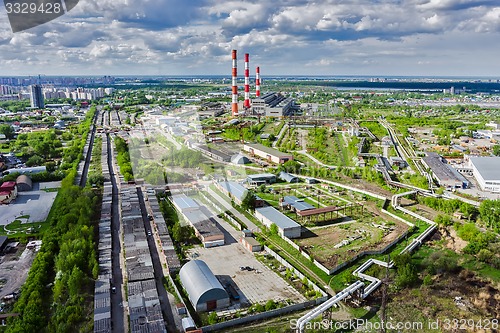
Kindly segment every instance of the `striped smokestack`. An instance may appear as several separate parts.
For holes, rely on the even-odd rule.
[[[256,67],[256,77],[255,81],[256,89],[256,97],[260,97],[260,67]]]
[[[237,75],[237,50],[232,50],[232,116],[237,116],[238,114],[238,96]]]
[[[250,108],[250,96],[249,98],[250,93],[249,74],[249,54],[245,52],[244,63],[244,75],[245,79],[244,86],[244,108],[246,109]]]

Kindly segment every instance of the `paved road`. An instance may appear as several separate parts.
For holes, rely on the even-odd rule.
[[[276,139],[272,144],[273,149],[275,146],[276,148],[277,143],[279,140],[284,134],[284,133],[288,128],[289,127],[288,124],[284,124],[284,126],[283,126],[278,134],[277,138]]]
[[[118,333],[128,332],[128,319],[125,313],[126,309],[123,305],[124,295],[123,272],[121,267],[124,267],[122,259],[123,259],[122,252],[120,234],[121,236],[121,224],[119,212],[120,210],[118,196],[119,198],[119,190],[117,184],[117,176],[114,170],[112,160],[112,146],[110,138],[108,136],[108,166],[110,173],[110,177],[112,185],[112,219],[111,223],[112,231],[112,282],[118,292],[111,294],[111,314],[113,329],[113,331]]]
[[[153,265],[156,287],[158,293],[163,315],[167,323],[167,332],[179,332],[179,330],[176,326],[173,311],[170,305],[168,294],[163,284],[163,269],[157,247],[157,243],[152,235],[154,231],[151,224],[147,216],[148,215],[145,204],[144,195],[141,188],[139,186],[137,190],[138,197],[146,232],[148,243]]]

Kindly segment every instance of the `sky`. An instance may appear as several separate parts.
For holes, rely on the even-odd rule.
[[[211,0],[81,0],[70,12],[50,22],[22,32],[13,33],[8,21],[5,7],[0,6],[0,76],[13,75],[221,75],[231,74],[231,49],[238,49],[238,74],[243,77],[243,54],[250,53],[250,71],[254,76],[255,66],[260,66],[263,79],[267,75],[362,75],[385,76],[500,76],[500,1],[496,0],[267,0],[237,1]]]

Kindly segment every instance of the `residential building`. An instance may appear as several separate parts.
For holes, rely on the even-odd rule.
[[[30,97],[31,107],[34,108],[43,109],[44,107],[44,98],[41,85],[35,84],[30,86]]]

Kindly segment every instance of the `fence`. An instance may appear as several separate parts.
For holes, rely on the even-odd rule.
[[[213,325],[205,326],[201,328],[203,332],[217,332],[223,329],[255,321],[257,321],[279,316],[292,312],[302,310],[323,303],[326,299],[326,297],[322,297],[324,298],[303,302],[305,303],[296,304],[281,308],[260,313],[240,318],[238,318],[219,323]]]
[[[264,246],[264,250],[269,254],[275,258],[278,262],[289,269],[297,276],[302,280],[305,278],[308,282],[308,284],[312,285],[313,289],[316,291],[320,292],[323,296],[323,297],[327,297],[327,294],[320,288],[315,284],[308,279],[308,278],[295,268],[283,258],[278,254],[266,246]]]

